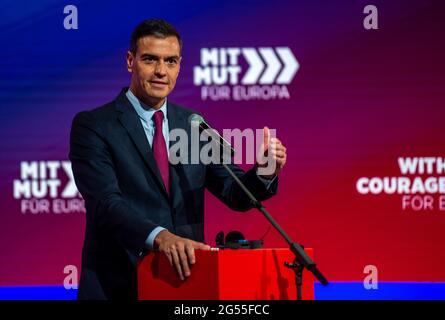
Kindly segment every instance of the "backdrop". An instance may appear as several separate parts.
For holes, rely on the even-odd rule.
[[[392,299],[445,298],[445,239],[445,161],[444,102],[445,93],[444,30],[445,6],[442,1],[423,0],[371,1],[183,1],[6,1],[0,5],[0,209],[0,298],[39,298],[70,299],[75,297],[75,281],[66,278],[80,273],[80,259],[85,223],[84,205],[73,181],[68,155],[71,120],[77,112],[102,105],[112,100],[130,82],[124,59],[132,29],[145,18],[165,18],[178,28],[184,40],[182,65],[177,85],[169,100],[200,111],[215,128],[259,129],[266,125],[274,129],[287,148],[288,161],[281,175],[278,195],[264,204],[294,240],[314,249],[317,265],[332,283],[327,289],[316,284],[316,299]],[[264,239],[266,247],[283,247],[287,245],[261,215],[253,210],[245,214],[234,213],[208,194],[206,204],[206,240],[212,245],[218,231],[241,230],[248,239]]]

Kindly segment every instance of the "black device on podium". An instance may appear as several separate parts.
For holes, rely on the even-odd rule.
[[[216,236],[215,242],[217,247],[221,249],[257,249],[263,247],[263,240],[246,240],[243,234],[239,231],[232,231],[227,234],[224,239],[224,232],[220,231]]]

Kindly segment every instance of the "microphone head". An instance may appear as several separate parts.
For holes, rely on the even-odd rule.
[[[189,121],[190,123],[194,122],[198,124],[199,126],[201,123],[205,123],[204,119],[203,118],[203,117],[198,114],[194,113],[189,116]]]
[[[198,127],[200,132],[206,132],[207,136],[209,137],[217,143],[221,145],[221,146],[224,150],[220,153],[223,154],[225,149],[233,158],[235,151],[229,142],[228,142],[221,136],[220,136],[218,132],[210,127],[210,126],[204,119],[201,115],[194,113],[189,116],[188,120],[189,120],[192,127]]]

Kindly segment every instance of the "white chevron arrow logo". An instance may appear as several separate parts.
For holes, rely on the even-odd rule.
[[[242,48],[242,52],[249,66],[249,67],[241,82],[242,84],[249,85],[258,83],[263,84],[271,84],[275,82],[278,84],[289,84],[292,80],[299,68],[299,64],[289,47],[280,47],[276,48],[276,54],[273,48],[262,47],[258,49],[260,55],[255,48]],[[265,65],[261,57],[263,58],[266,63]],[[283,63],[283,69],[281,63],[280,58]],[[281,73],[279,72],[281,68]]]
[[[272,48],[259,48],[259,51],[264,60],[266,61],[267,67],[259,81],[260,84],[272,84],[274,81],[281,67],[281,64],[279,60],[276,56]]]
[[[287,84],[291,82],[294,76],[298,70],[300,65],[299,64],[297,60],[292,53],[289,47],[277,47],[276,50],[279,56],[284,63],[284,67],[281,73],[276,82],[279,84]]]
[[[242,84],[255,84],[264,68],[264,65],[261,59],[254,48],[242,48],[242,52],[245,58],[249,65],[249,68],[242,80]]]

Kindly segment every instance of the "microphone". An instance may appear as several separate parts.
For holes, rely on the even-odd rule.
[[[192,125],[198,125],[200,133],[204,131],[215,143],[219,144],[222,149],[223,152],[230,153],[230,157],[234,157],[235,153],[234,149],[229,142],[222,137],[215,129],[211,128],[209,124],[205,121],[203,117],[198,114],[195,113],[189,116],[189,120]]]

